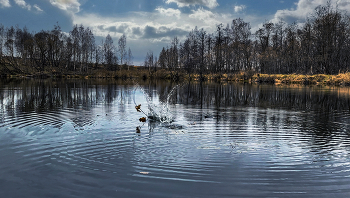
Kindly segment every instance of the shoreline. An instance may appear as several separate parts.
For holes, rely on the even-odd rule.
[[[177,82],[178,81],[184,81],[223,82],[237,82],[246,83],[269,84],[273,84],[277,85],[282,84],[288,85],[289,84],[312,85],[341,86],[350,86],[350,72],[346,73],[340,73],[336,75],[316,74],[312,75],[296,74],[265,74],[250,72],[248,71],[229,74],[203,74],[201,78],[199,74],[188,74],[183,71],[169,71],[164,69],[160,69],[156,71],[151,71],[134,67],[132,70],[106,71],[94,71],[89,74],[67,73],[69,74],[47,73],[41,73],[22,75],[24,74],[10,75],[2,74],[0,78],[4,79],[8,78],[25,79],[23,78],[31,79],[45,79],[49,78],[60,79],[120,79],[124,80],[128,79],[151,80],[165,80]]]

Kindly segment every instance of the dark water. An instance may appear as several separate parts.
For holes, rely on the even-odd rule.
[[[28,80],[24,81],[9,80],[0,82],[0,197],[199,197],[350,197],[350,88],[258,85],[185,83],[178,86],[170,83],[142,83],[139,88],[132,82],[81,80]],[[153,122],[149,120],[144,124],[138,121],[144,114],[135,110],[135,104],[141,104],[141,109],[148,112],[146,92],[154,104],[160,107],[175,86],[174,92],[169,99],[169,116],[173,117],[174,122],[170,123]],[[140,133],[136,133],[136,127],[140,127]]]

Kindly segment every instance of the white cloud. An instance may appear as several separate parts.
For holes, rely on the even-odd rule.
[[[107,17],[96,14],[87,13],[81,14],[75,14],[73,20],[73,24],[81,24],[91,29],[98,41],[102,38],[104,39],[109,33],[116,43],[118,38],[124,33],[127,37],[127,44],[131,49],[135,58],[135,64],[141,64],[147,51],[152,50],[156,56],[158,55],[161,49],[169,44],[174,36],[176,36],[180,39],[184,38],[192,28],[196,27],[192,24],[187,24],[188,16],[184,20],[185,14],[180,14],[181,20],[173,16],[165,14],[156,9],[154,12],[134,12],[112,17]]]
[[[123,34],[127,35],[128,45],[132,50],[135,57],[135,62],[139,62],[136,59],[142,62],[146,53],[150,48],[156,56],[164,46],[165,47],[170,44],[173,37],[177,36],[181,42],[184,40],[190,31],[196,27],[199,29],[203,28],[207,33],[214,33],[216,30],[216,25],[223,23],[226,27],[226,24],[231,24],[232,20],[239,17],[242,17],[242,14],[230,13],[222,13],[200,6],[191,8],[190,13],[183,13],[178,9],[158,7],[152,12],[141,12],[141,11],[118,14],[108,17],[93,13],[82,12],[73,14],[72,21],[73,24],[81,24],[91,29],[98,40],[103,39],[109,34],[111,35],[115,42]],[[250,16],[243,14],[246,22],[257,21],[261,22],[261,17]]]
[[[43,12],[43,10],[36,4],[33,5],[33,6],[36,10],[38,12]]]
[[[182,24],[183,23],[178,23],[178,19],[173,17],[172,15],[165,15],[161,12],[150,13],[140,12],[135,12],[129,15],[131,16],[115,17],[103,17],[99,15],[95,14],[91,14],[77,15],[74,18],[74,24],[83,24],[83,25],[91,28],[96,36],[104,37],[109,33],[112,37],[119,38],[123,33],[127,35],[128,39],[132,39],[136,40],[141,39],[149,39],[154,41],[159,40],[169,40],[170,42],[171,37],[176,36],[176,34],[183,35],[189,31],[188,27]]]
[[[166,16],[170,16],[177,17],[179,20],[181,13],[182,12],[178,9],[174,9],[170,8],[167,9],[160,7],[156,8],[155,10],[162,14]]]
[[[130,39],[135,40],[148,40],[153,42],[166,41],[170,41],[174,36],[178,36],[180,40],[186,36],[189,32],[197,26],[199,29],[204,28],[209,33],[215,32],[217,24],[223,23],[224,24],[231,23],[232,19],[237,18],[231,14],[224,14],[210,11],[201,7],[191,10],[190,14],[183,13],[179,10],[175,9],[158,7],[152,12],[130,12],[119,16],[107,17],[96,14],[89,13],[79,14],[74,14],[73,20],[73,24],[82,24],[86,27],[90,27],[96,36],[106,37],[109,33],[112,37],[117,38],[124,34]],[[167,42],[164,46],[168,44]]]
[[[286,9],[277,11],[274,16],[272,22],[277,22],[281,20],[282,20],[288,23],[299,22],[304,22],[307,17],[314,12],[315,8],[318,6],[322,5],[326,5],[326,3],[330,0],[299,0],[296,4],[296,8]],[[336,1],[331,1],[331,3],[334,8],[338,7],[339,10],[346,11],[350,12],[350,0],[338,0]]]
[[[234,11],[237,13],[242,11],[247,7],[244,5],[237,5],[235,6],[234,7]]]
[[[215,26],[216,23],[219,23],[219,21],[215,19],[218,18],[214,13],[208,10],[202,9],[204,8],[200,8],[196,10],[192,10],[192,14],[189,15],[189,18],[195,19],[204,22],[206,24],[210,25]]]
[[[9,0],[0,0],[0,7],[11,7]]]
[[[210,8],[214,8],[218,6],[217,0],[166,0],[166,2],[164,2],[168,4],[172,3],[176,3],[178,7],[187,7],[197,5],[204,6]]]
[[[24,0],[14,0],[17,5],[24,9],[31,10],[31,5],[27,4]]]
[[[35,4],[32,6],[24,1],[25,0],[14,0],[15,3],[20,7],[29,11],[31,11],[33,7],[35,10],[33,11],[39,12],[43,12],[43,10],[36,4]]]
[[[50,3],[55,6],[63,10],[74,13],[78,13],[80,10],[80,4],[78,0],[50,0]]]

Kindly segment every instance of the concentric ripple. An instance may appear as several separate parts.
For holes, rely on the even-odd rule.
[[[226,101],[210,92],[205,94],[202,103],[185,102],[183,93],[176,93],[169,104],[169,111],[175,119],[173,123],[165,123],[153,121],[139,122],[143,114],[135,110],[135,102],[145,107],[149,101],[157,101],[156,99],[147,101],[142,92],[133,92],[134,87],[116,86],[112,90],[101,85],[98,93],[93,89],[88,89],[83,93],[92,92],[89,97],[79,101],[107,101],[105,102],[92,102],[88,105],[78,104],[71,106],[67,104],[52,108],[23,111],[25,102],[3,102],[0,106],[0,160],[0,184],[2,188],[0,197],[347,197],[350,193],[350,115],[349,110],[342,108],[347,105],[348,100],[331,96],[323,96],[321,91],[311,97],[318,101],[330,97],[337,101],[338,108],[324,103],[320,104],[306,103],[307,111],[292,103],[304,104],[303,99],[313,93],[290,90],[276,91],[276,87],[259,89],[252,86],[254,92],[246,94],[238,92],[245,89],[237,85],[226,85],[220,89],[226,88],[238,94],[236,101]],[[158,97],[160,91],[156,88],[151,89],[152,97]],[[186,90],[187,96],[194,100],[197,96]],[[215,90],[211,84],[202,90]],[[106,99],[97,98],[106,95],[112,96]],[[170,86],[161,90],[172,90]],[[72,101],[63,97],[62,101]],[[282,101],[283,95],[288,96]],[[15,92],[20,95],[20,89]],[[261,92],[254,96],[256,91]]]

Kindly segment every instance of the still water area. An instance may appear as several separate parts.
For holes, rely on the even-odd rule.
[[[316,197],[350,197],[350,89],[346,87],[337,87],[290,85],[258,85],[231,83],[214,83],[184,82],[179,84],[167,82],[145,82],[106,80],[55,80],[51,79],[43,80],[28,79],[24,80],[7,79],[0,82],[0,197],[24,197],[28,198],[55,197],[82,197],[86,198],[123,197],[150,197],[154,198],[179,197]],[[144,122],[140,122],[140,117],[152,116]],[[141,104],[139,111],[134,107]]]

